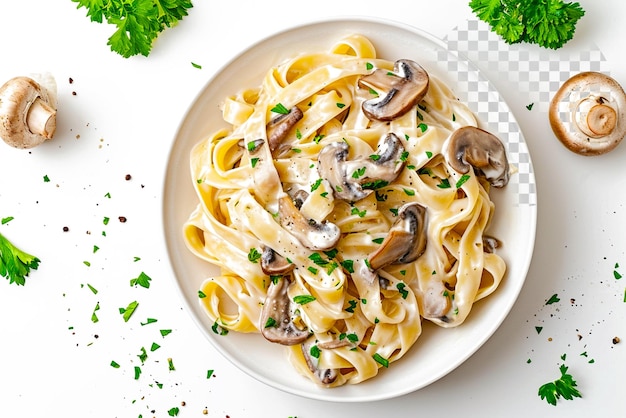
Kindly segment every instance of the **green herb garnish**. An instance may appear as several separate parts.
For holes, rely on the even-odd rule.
[[[92,22],[113,24],[117,29],[109,38],[107,43],[113,51],[126,58],[139,54],[147,57],[151,51],[154,41],[163,30],[174,26],[188,14],[187,10],[193,7],[191,0],[70,0],[77,3],[77,8],[84,7],[87,11],[86,15]]]
[[[506,43],[511,44],[522,42],[537,44],[546,48],[557,49],[573,38],[577,21],[586,13],[578,2],[565,2],[561,0],[470,0],[469,6],[479,19],[489,24],[492,31],[501,36]]]
[[[558,399],[562,398],[567,400],[571,400],[576,397],[581,398],[582,396],[576,387],[577,386],[576,382],[571,375],[567,373],[568,367],[562,364],[559,369],[561,374],[560,378],[552,382],[549,382],[543,385],[539,388],[538,393],[542,400],[545,399],[550,404],[556,406]]]

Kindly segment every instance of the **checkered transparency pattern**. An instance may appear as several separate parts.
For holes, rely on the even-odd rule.
[[[565,48],[555,51],[527,44],[518,44],[508,45],[496,34],[492,32],[486,23],[479,20],[469,20],[455,28],[444,40],[448,46],[449,50],[462,54],[479,67],[484,69],[491,74],[496,74],[505,78],[516,87],[519,93],[528,95],[528,104],[532,103],[542,111],[547,111],[552,96],[567,79],[580,72],[587,71],[594,71],[608,74],[608,65],[601,51],[594,47],[587,50],[569,50]]]
[[[447,45],[447,51],[439,51],[438,63],[447,67],[443,70],[451,72],[457,77],[459,90],[459,99],[467,103],[489,130],[496,132],[506,145],[510,163],[516,168],[515,179],[507,186],[517,188],[518,205],[536,205],[536,187],[531,158],[523,134],[512,113],[494,86],[482,76],[481,71],[501,77],[516,90],[516,94],[524,94],[528,96],[527,103],[535,106],[538,111],[547,112],[552,96],[567,79],[581,71],[594,71],[608,74],[606,62],[602,53],[596,47],[586,51],[548,50],[525,44],[508,45],[483,22],[479,20],[468,20],[454,29],[444,40]]]

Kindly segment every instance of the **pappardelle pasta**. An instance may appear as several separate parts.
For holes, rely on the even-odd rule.
[[[199,290],[200,301],[216,332],[261,333],[267,341],[283,345],[294,368],[321,386],[332,387],[363,382],[399,359],[418,341],[424,319],[443,327],[459,326],[467,318],[474,303],[494,292],[505,275],[506,263],[495,251],[499,241],[486,233],[496,208],[489,195],[491,187],[503,187],[509,179],[509,168],[503,144],[493,135],[477,127],[475,116],[445,84],[411,60],[388,61],[377,57],[373,43],[358,33],[339,40],[327,51],[302,54],[269,69],[259,87],[246,89],[225,99],[221,110],[228,128],[218,130],[195,146],[190,155],[191,177],[200,202],[183,227],[185,242],[192,253],[222,269],[219,275],[206,278]]]

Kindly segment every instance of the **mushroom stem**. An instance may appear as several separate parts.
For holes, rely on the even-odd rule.
[[[34,134],[40,135],[46,139],[51,139],[54,135],[56,128],[56,110],[38,96],[27,110],[26,117],[26,123],[28,130]]]
[[[601,96],[597,97],[591,96],[580,101],[577,107],[577,111],[575,117],[576,123],[582,132],[593,138],[598,138],[609,135],[613,132],[617,124],[617,112],[609,105],[604,103],[608,101]]]

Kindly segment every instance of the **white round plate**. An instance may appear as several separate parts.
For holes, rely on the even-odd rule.
[[[536,224],[536,195],[532,163],[522,134],[510,110],[493,87],[470,62],[448,50],[445,43],[413,27],[371,18],[347,18],[317,22],[280,32],[251,46],[224,66],[206,85],[191,105],[181,124],[170,153],[164,186],[163,219],[168,251],[179,289],[189,312],[209,340],[219,352],[252,377],[283,391],[314,399],[342,402],[360,402],[392,398],[420,389],[448,374],[473,354],[498,328],[516,301],[526,276],[533,252]],[[217,268],[198,259],[187,250],[182,238],[182,226],[197,203],[189,168],[190,151],[194,144],[225,124],[218,106],[223,99],[245,87],[257,87],[268,68],[302,51],[328,50],[333,42],[350,33],[359,33],[368,37],[375,46],[379,57],[393,61],[403,58],[413,59],[449,85],[463,102],[467,103],[477,116],[482,126],[498,135],[507,146],[510,162],[518,169],[506,187],[493,193],[497,211],[489,232],[503,241],[503,248],[499,252],[507,262],[508,270],[503,282],[498,290],[475,306],[466,322],[457,328],[444,329],[425,323],[423,334],[406,356],[366,382],[332,389],[321,388],[297,373],[288,362],[284,348],[268,342],[259,334],[240,334],[232,332],[225,336],[216,335],[211,329],[212,323],[201,308],[198,298],[198,289],[205,278],[218,272]]]

